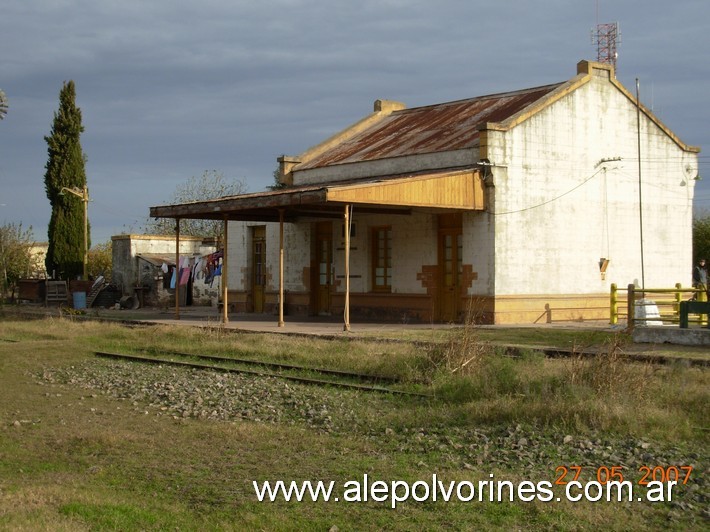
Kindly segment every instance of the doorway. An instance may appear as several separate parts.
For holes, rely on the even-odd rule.
[[[316,222],[315,257],[316,285],[314,305],[315,314],[320,315],[329,315],[331,311],[331,290],[333,282],[333,247],[332,222]]]
[[[458,320],[461,309],[461,287],[463,274],[462,249],[463,240],[462,235],[462,218],[460,214],[439,215],[438,250],[438,264],[439,278],[438,283],[439,291],[437,317],[438,321],[453,322]]]
[[[266,249],[265,226],[252,227],[252,285],[253,313],[264,313],[266,276]]]

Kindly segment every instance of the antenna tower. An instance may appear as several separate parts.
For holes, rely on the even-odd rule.
[[[613,66],[616,71],[617,55],[617,43],[621,42],[618,22],[611,23],[597,24],[595,34],[593,29],[592,41],[597,47],[597,61],[601,63],[609,64]]]

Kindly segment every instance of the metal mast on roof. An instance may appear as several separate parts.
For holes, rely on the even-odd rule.
[[[599,24],[599,3],[597,0],[597,20],[596,31],[592,29],[592,43],[597,46],[597,62],[612,65],[616,71],[616,66],[618,56],[617,49],[617,44],[621,42],[621,35],[619,29],[619,24],[616,22]]]

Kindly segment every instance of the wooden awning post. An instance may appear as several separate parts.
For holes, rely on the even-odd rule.
[[[350,212],[351,206],[346,204],[344,212],[345,251],[345,292],[344,325],[344,331],[350,331],[350,270],[350,266],[349,262],[350,258]]]
[[[226,324],[229,322],[228,311],[228,220],[225,216],[223,224],[223,253],[221,275],[221,282],[223,306],[222,307],[222,323]]]
[[[180,218],[175,218],[176,222],[175,231],[176,235],[175,268],[174,272],[175,278],[175,319],[180,320],[179,297],[180,266]]]
[[[279,316],[278,327],[284,327],[285,323],[284,322],[284,209],[279,209],[279,285]]]

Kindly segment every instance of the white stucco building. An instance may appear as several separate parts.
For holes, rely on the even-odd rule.
[[[178,218],[218,218],[228,223],[228,300],[233,310],[272,313],[282,300],[286,315],[338,314],[347,308],[355,319],[458,321],[469,308],[481,323],[515,323],[608,318],[610,283],[670,287],[679,282],[689,287],[692,256],[692,204],[699,149],[685,144],[618,82],[610,65],[581,61],[573,79],[545,86],[410,109],[399,103],[377,100],[373,113],[296,157],[279,157],[283,189],[189,204],[151,207],[151,216]],[[349,250],[346,255],[346,222],[351,224]],[[283,255],[283,280],[279,274]]]
[[[122,295],[133,296],[136,292],[136,287],[141,287],[142,293],[139,297],[148,305],[169,305],[175,296],[175,288],[170,286],[170,279],[176,263],[176,244],[175,237],[162,235],[124,234],[112,236],[112,281],[120,290]],[[193,279],[181,290],[181,304],[217,305],[220,287],[220,277],[218,277],[208,285]],[[179,243],[179,257],[187,260],[192,265],[202,257],[210,255],[216,251],[216,242],[210,238],[184,236]]]

